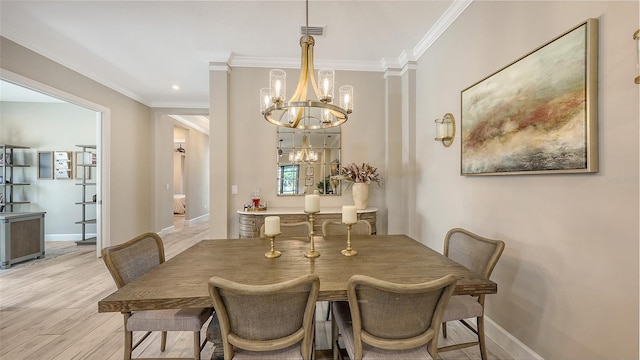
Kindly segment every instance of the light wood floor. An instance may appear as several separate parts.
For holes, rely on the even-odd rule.
[[[0,273],[0,359],[12,360],[19,359],[33,359],[37,360],[54,359],[64,360],[73,359],[123,359],[123,316],[118,313],[97,313],[97,302],[114,291],[116,287],[101,259],[95,258],[95,246],[78,246],[72,241],[66,242],[46,242],[46,249],[56,249],[73,247],[76,251],[44,261],[24,263],[14,266],[14,270]],[[173,332],[168,335],[166,352],[160,352],[159,335],[155,333],[134,351],[134,357],[159,358],[192,357],[192,333]],[[167,260],[208,236],[208,224],[183,225],[182,218],[176,217],[176,231],[163,236]],[[318,305],[317,330],[317,349],[329,349],[330,322],[324,321],[326,317],[326,302]],[[480,359],[477,347],[440,354],[443,359]],[[440,344],[459,340],[468,333],[462,326],[451,323],[449,327],[449,339],[440,339]],[[510,359],[503,350],[488,340],[489,359]],[[214,347],[209,342],[202,351],[202,359],[211,359]],[[330,351],[322,351],[319,358],[330,356]]]

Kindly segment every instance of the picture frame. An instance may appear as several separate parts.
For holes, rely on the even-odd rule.
[[[482,175],[514,175],[570,173],[594,173],[598,171],[597,89],[598,83],[598,19],[589,19],[584,22],[478,82],[461,91],[461,175],[467,176]]]
[[[314,174],[314,168],[311,166],[307,166],[305,172],[306,170],[306,176],[313,176]]]
[[[314,177],[310,176],[312,177],[306,177],[305,182],[305,186],[313,186],[314,184]]]
[[[38,151],[37,157],[38,167],[38,179],[48,180],[49,179],[53,179],[53,152],[49,151]]]
[[[60,180],[73,180],[73,175],[72,156],[73,152],[69,151],[54,151],[54,178]]]

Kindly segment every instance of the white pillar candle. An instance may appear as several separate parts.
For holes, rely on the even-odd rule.
[[[313,195],[306,195],[305,198],[305,212],[309,212],[310,213],[315,212],[319,212],[320,210],[319,195],[315,194],[311,194]]]
[[[357,222],[357,216],[356,207],[354,206],[348,205],[342,207],[342,222],[346,224],[353,224]]]
[[[278,216],[267,216],[269,217],[265,217],[265,235],[275,235],[280,233],[280,217]]]

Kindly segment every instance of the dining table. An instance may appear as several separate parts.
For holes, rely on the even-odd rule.
[[[458,280],[454,294],[459,295],[466,294],[470,295],[491,294],[497,292],[497,284],[468,269],[407,235],[354,235],[351,239],[351,247],[358,252],[356,256],[345,256],[340,252],[347,247],[347,236],[314,237],[315,250],[320,253],[320,257],[308,258],[303,255],[310,248],[310,242],[298,239],[275,237],[274,248],[282,253],[278,258],[266,258],[265,253],[270,251],[270,240],[262,238],[240,239],[221,239],[203,240],[156,267],[98,302],[98,312],[125,312],[148,310],[213,307],[208,290],[208,278],[215,276],[246,284],[268,284],[285,281],[305,274],[317,274],[321,280],[318,301],[332,301],[347,300],[347,282],[354,275],[359,274],[397,283],[420,283],[434,280],[449,274],[456,276]]]

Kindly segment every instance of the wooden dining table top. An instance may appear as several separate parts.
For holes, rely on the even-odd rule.
[[[213,306],[208,290],[208,278],[216,276],[247,284],[267,284],[279,282],[310,273],[318,274],[320,281],[319,301],[347,299],[347,282],[352,275],[360,274],[398,283],[418,283],[437,279],[448,274],[454,274],[458,279],[454,294],[464,294],[475,295],[497,293],[497,284],[477,274],[421,243],[405,235],[373,235],[369,236],[352,236],[352,247],[359,254],[350,257],[342,255],[341,250],[346,248],[346,236],[315,237],[315,248],[321,255],[316,258],[307,258],[302,254],[310,248],[309,241],[275,238],[275,249],[281,252],[281,257],[267,258],[263,255],[271,249],[269,239],[231,239],[203,240],[162,264],[98,302],[98,312],[126,312],[140,310],[205,307]]]

